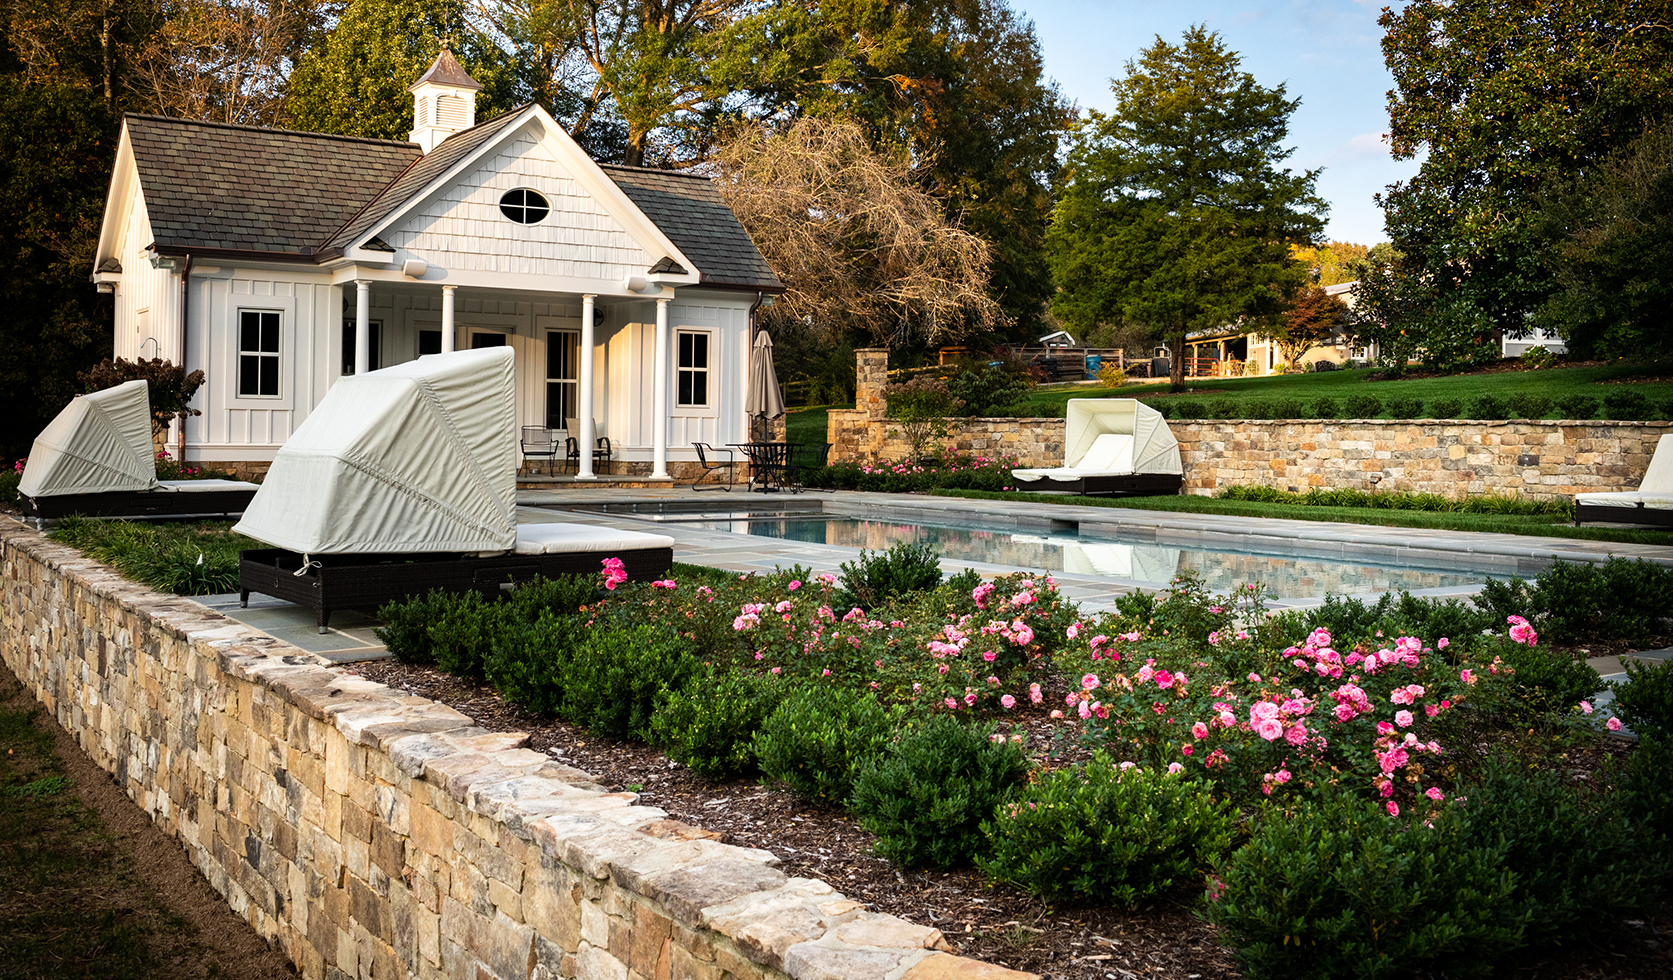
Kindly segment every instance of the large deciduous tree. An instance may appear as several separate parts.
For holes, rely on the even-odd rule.
[[[302,130],[381,139],[407,139],[413,124],[413,100],[407,88],[421,76],[439,53],[443,38],[451,38],[451,48],[461,63],[484,88],[477,94],[477,116],[480,120],[514,104],[513,77],[507,56],[490,40],[470,26],[461,0],[431,3],[420,0],[353,0],[328,37],[301,57],[291,75],[286,109],[287,125]]]
[[[1265,88],[1239,69],[1240,58],[1203,26],[1193,26],[1178,45],[1156,38],[1112,85],[1116,106],[1110,116],[1094,113],[1079,131],[1047,241],[1059,290],[1052,311],[1080,329],[1123,320],[1144,324],[1171,343],[1173,387],[1182,389],[1184,340],[1189,331],[1269,320],[1307,279],[1307,270],[1290,257],[1290,246],[1312,242],[1321,233],[1326,205],[1313,191],[1318,171],[1295,173],[1280,165],[1292,152],[1283,146],[1289,117],[1299,103],[1285,98],[1285,87]]]
[[[1317,285],[1307,288],[1297,296],[1290,308],[1283,313],[1277,326],[1267,334],[1278,347],[1285,363],[1297,366],[1302,356],[1312,349],[1334,343],[1346,321],[1348,306],[1341,298],[1328,292],[1323,286]]]
[[[1551,292],[1551,242],[1535,227],[1540,198],[1552,187],[1598,164],[1640,135],[1646,123],[1673,112],[1673,9],[1663,0],[1415,0],[1383,12],[1384,54],[1397,86],[1390,94],[1391,142],[1396,159],[1426,154],[1416,177],[1392,186],[1383,198],[1390,235],[1404,255],[1403,272],[1422,281],[1402,288],[1407,294],[1433,297],[1412,307],[1395,327],[1428,340],[1430,334],[1459,337],[1483,324],[1517,334],[1527,327],[1526,316]]]
[[[997,326],[1005,315],[986,291],[990,249],[985,241],[948,223],[934,198],[913,184],[903,154],[885,155],[872,149],[864,133],[853,123],[804,118],[775,132],[762,128],[745,129],[719,145],[715,162],[723,196],[787,289],[768,311],[769,321],[819,333],[837,342],[849,332],[863,333],[883,344],[898,344],[915,337],[934,342],[956,335],[962,328]]]
[[[1647,133],[1623,152],[1550,194],[1535,230],[1558,243],[1552,259],[1554,293],[1532,319],[1534,325],[1558,331],[1572,356],[1655,358],[1673,354],[1673,127],[1673,123]]]
[[[325,0],[165,0],[157,31],[134,50],[134,67],[128,82],[140,104],[161,115],[261,126],[273,125],[279,119],[291,68],[309,44],[320,36],[330,11]]]

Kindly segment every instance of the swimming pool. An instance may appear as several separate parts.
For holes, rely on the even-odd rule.
[[[926,542],[950,565],[968,562],[1103,578],[1153,588],[1163,586],[1182,571],[1195,571],[1212,591],[1226,593],[1247,582],[1263,582],[1274,597],[1283,599],[1395,591],[1454,590],[1477,587],[1490,575],[1507,575],[1504,567],[1439,556],[1429,563],[1369,560],[1324,554],[1305,554],[1303,543],[1275,541],[1271,548],[1204,546],[1192,543],[1158,541],[1154,533],[1141,535],[1082,528],[1075,521],[1038,521],[1039,526],[1004,526],[998,519],[966,520],[944,515],[927,520],[921,515],[827,512],[817,500],[768,505],[602,504],[585,509],[702,530],[879,551],[898,541]]]

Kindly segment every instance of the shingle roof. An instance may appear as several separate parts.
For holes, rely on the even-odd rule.
[[[330,237],[329,248],[343,249],[377,224],[465,157],[501,132],[505,127],[521,118],[524,107],[519,107],[447,138],[391,184],[358,214],[346,209],[341,213],[353,216]]]
[[[707,284],[777,291],[783,288],[749,236],[721,198],[718,190],[709,178],[634,167],[601,164],[603,170],[701,272],[701,281]]]
[[[463,67],[447,47],[443,47],[435,60],[425,74],[409,87],[409,92],[428,82],[465,88],[474,91],[480,91],[483,87]]]
[[[306,254],[342,225],[345,216],[361,209],[422,155],[417,144],[324,135],[132,114],[125,117],[155,241],[159,247],[192,247]]]

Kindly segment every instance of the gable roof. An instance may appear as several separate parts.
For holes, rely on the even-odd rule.
[[[506,127],[520,120],[525,105],[450,136],[392,181],[375,199],[367,201],[358,213],[340,212],[351,216],[322,244],[334,253],[350,245],[466,157],[501,133]]]
[[[307,133],[128,113],[125,123],[157,247],[272,252],[307,255],[343,224],[344,216],[359,211],[422,155],[417,144]]]
[[[315,262],[339,256],[461,163],[528,116],[523,105],[449,137],[425,155],[416,143],[356,138],[135,114],[125,115],[125,129],[152,226],[154,246],[164,252],[223,250]],[[619,165],[598,165],[599,169],[700,273],[702,285],[778,292],[784,289],[709,178]],[[649,271],[685,274],[680,264],[667,258]],[[376,250],[389,248],[375,239],[361,245]]]
[[[732,211],[726,206],[712,180],[706,177],[642,168],[603,164],[599,166],[640,210],[653,221],[684,255],[697,265],[703,284],[780,291],[784,288]]]

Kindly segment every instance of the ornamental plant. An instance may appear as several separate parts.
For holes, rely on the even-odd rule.
[[[1235,813],[1223,802],[1215,800],[1206,784],[1181,775],[1177,763],[1166,769],[1144,769],[1131,762],[1118,763],[1100,751],[1087,764],[1042,774],[983,825],[989,855],[977,858],[977,865],[993,878],[1006,881],[1050,901],[1064,900],[1132,906],[1176,884],[1199,885],[1205,872],[1231,847]]]

